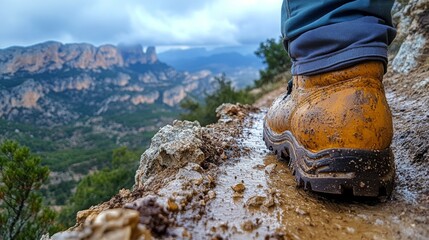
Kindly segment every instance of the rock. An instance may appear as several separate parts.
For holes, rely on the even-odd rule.
[[[172,211],[170,212],[175,212],[179,210],[179,207],[173,199],[169,198],[167,202],[167,210]]]
[[[231,187],[234,191],[234,192],[239,193],[243,193],[245,189],[245,185],[243,183],[239,183]]]
[[[429,53],[429,10],[429,2],[426,0],[410,0],[408,4],[396,13],[394,14],[394,18],[398,23],[398,34],[397,38],[403,41],[398,52],[392,62],[392,67],[394,71],[406,74],[416,68],[426,60]],[[399,2],[394,5],[400,4]]]
[[[250,232],[256,229],[260,226],[262,222],[261,220],[257,218],[255,221],[248,220],[242,223],[241,226],[244,231]]]
[[[265,169],[265,165],[261,164],[258,164],[252,167],[254,168],[252,169],[261,170]]]
[[[150,231],[157,234],[161,234],[165,233],[168,227],[171,224],[168,216],[170,215],[165,211],[163,206],[156,202],[156,196],[149,195],[143,198],[138,199],[132,203],[125,205],[125,208],[133,209],[139,212],[140,218],[140,223],[144,225]]]
[[[177,86],[175,87],[170,89],[163,92],[163,97],[162,95],[163,103],[164,103],[170,106],[173,106],[177,104],[183,100],[187,95],[187,94],[183,86]]]
[[[200,185],[203,181],[203,177],[202,174],[196,171],[190,169],[184,168],[180,168],[176,176],[176,179],[180,179],[184,180],[184,182],[192,183],[196,185]]]
[[[131,45],[127,45],[121,44],[117,46],[119,50],[121,55],[124,60],[125,65],[130,65],[138,63],[145,64],[148,60],[145,53],[144,54],[143,49],[141,45],[139,44]]]
[[[183,167],[190,162],[201,164],[205,158],[203,151],[201,150],[203,143],[201,139],[202,130],[198,122],[180,121],[175,121],[172,125],[168,125],[164,127],[152,138],[152,142],[149,149],[144,152],[141,158],[138,170],[136,171],[134,188],[141,188],[150,177],[159,172],[168,169],[175,169]]]
[[[50,41],[27,47],[11,47],[0,51],[0,73],[5,74],[13,74],[18,71],[22,71],[32,73],[36,73],[51,70],[61,69],[67,67],[91,70],[101,68],[105,69],[113,67],[119,67],[126,66],[138,63],[144,64],[148,62],[153,63],[158,61],[155,47],[148,47],[146,53],[144,53],[141,45],[128,45],[130,46],[120,45],[118,47],[111,45],[104,45],[97,47],[86,43],[76,44],[65,44]]]
[[[248,221],[243,222],[241,226],[244,231],[246,231],[250,232],[254,230],[255,228],[255,226],[251,220],[246,220]]]
[[[346,227],[346,231],[350,234],[354,234],[356,230],[354,229],[356,228],[350,227]]]
[[[208,195],[209,199],[214,199],[216,197],[216,193],[214,191],[210,190],[207,195]]]
[[[250,198],[246,201],[246,206],[251,207],[259,208],[260,206],[264,204],[264,202],[266,199],[266,197],[262,196],[254,196]]]
[[[156,52],[156,48],[153,46],[149,46],[146,50],[147,59],[149,63],[154,63],[158,61],[157,55]]]
[[[298,207],[295,209],[295,212],[300,215],[308,215],[308,212],[305,211]]]
[[[95,217],[95,219],[86,221],[84,225],[84,230],[78,232],[76,231],[58,233],[52,236],[52,240],[75,240],[79,239],[96,240],[100,239],[113,240],[126,240],[131,239],[132,235],[135,240],[136,238],[150,236],[150,233],[144,227],[139,225],[139,214],[137,211],[128,209],[111,209],[102,212]]]
[[[238,104],[225,103],[216,108],[216,116],[221,119],[218,121],[226,123],[233,121],[233,117],[234,118],[242,119],[246,114],[249,110],[255,110],[257,109],[249,105],[244,105],[237,103]]]
[[[274,164],[270,164],[265,167],[265,173],[270,174],[272,174],[275,170],[275,169],[277,166],[277,164],[273,163]]]

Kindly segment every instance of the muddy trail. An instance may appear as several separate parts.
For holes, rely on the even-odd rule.
[[[178,121],[161,129],[152,140],[151,146],[142,156],[136,176],[136,183],[133,190],[123,190],[109,201],[78,213],[76,226],[70,231],[54,235],[53,239],[146,239],[337,239],[429,239],[429,151],[429,115],[427,109],[429,105],[429,73],[425,65],[422,69],[406,76],[388,72],[385,79],[386,91],[393,114],[395,133],[392,145],[397,169],[396,185],[392,196],[387,199],[361,199],[330,196],[317,194],[298,188],[293,175],[284,160],[279,160],[266,148],[262,139],[262,122],[266,109],[263,105],[278,93],[269,94],[259,103],[259,107],[226,104],[217,109],[220,119],[218,123],[203,128],[197,123]]]
[[[400,75],[389,71],[385,78],[386,92],[393,113],[395,133],[392,145],[397,171],[395,189],[391,197],[386,199],[350,198],[317,194],[298,188],[294,178],[285,161],[279,160],[266,148],[262,138],[262,122],[268,104],[285,88],[269,94],[256,103],[261,109],[248,115],[243,125],[243,131],[237,140],[243,153],[239,158],[232,158],[220,166],[214,193],[216,197],[209,203],[198,221],[185,224],[196,239],[204,239],[208,237],[223,239],[351,239],[429,239],[429,160],[429,113],[427,109],[429,105],[429,74],[428,67],[422,66],[420,70],[408,75]]]
[[[250,148],[249,154],[238,159],[233,160],[221,167],[218,183],[214,190],[217,197],[210,203],[209,208],[201,221],[193,229],[200,233],[194,235],[199,239],[209,236],[215,236],[232,239],[238,238],[247,239],[258,239],[270,237],[285,239],[388,239],[400,238],[421,239],[429,237],[427,223],[428,203],[418,197],[418,193],[405,184],[398,185],[392,199],[344,199],[310,193],[296,187],[295,179],[287,166],[287,162],[277,160],[275,156],[265,150],[265,145],[261,139],[262,127],[261,121],[264,112],[250,115],[242,137],[240,141],[244,148]],[[398,168],[407,171],[419,171],[410,164],[398,164]],[[237,192],[236,185],[242,185],[243,192]],[[399,171],[399,179],[404,177]],[[205,229],[200,232],[196,229]]]

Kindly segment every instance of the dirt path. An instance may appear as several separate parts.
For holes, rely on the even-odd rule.
[[[249,116],[240,141],[244,149],[250,149],[249,153],[238,159],[232,159],[220,167],[217,184],[215,188],[216,198],[206,206],[206,212],[197,223],[184,224],[196,240],[211,237],[238,239],[263,239],[269,237],[284,239],[424,239],[429,237],[427,222],[428,205],[417,202],[416,193],[399,184],[392,199],[384,202],[372,201],[358,201],[327,198],[297,189],[294,179],[285,162],[279,161],[272,154],[267,152],[261,136],[263,112]],[[245,189],[240,195],[231,188],[240,183],[244,185]],[[418,171],[411,165],[399,164],[408,171]]]

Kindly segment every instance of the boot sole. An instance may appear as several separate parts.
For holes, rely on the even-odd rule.
[[[292,134],[288,131],[281,134],[276,134],[266,127],[264,122],[263,138],[267,147],[276,154],[278,158],[287,160],[290,167],[299,187],[316,192],[332,194],[360,196],[365,197],[375,197],[390,196],[392,192],[393,188],[395,173],[395,167],[393,154],[390,148],[383,150],[338,149],[329,149],[314,153],[307,150],[296,141]]]

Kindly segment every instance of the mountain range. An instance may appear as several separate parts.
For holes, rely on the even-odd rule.
[[[28,47],[11,47],[0,51],[0,118],[22,122],[46,125],[64,124],[86,116],[99,116],[110,111],[133,111],[139,109],[139,106],[156,103],[174,107],[190,93],[197,94],[210,87],[210,75],[208,71],[202,71],[191,73],[181,72],[158,60],[155,47],[148,47],[144,52],[141,45],[121,46],[105,45],[98,47],[88,44],[63,44],[56,42],[47,42]]]

